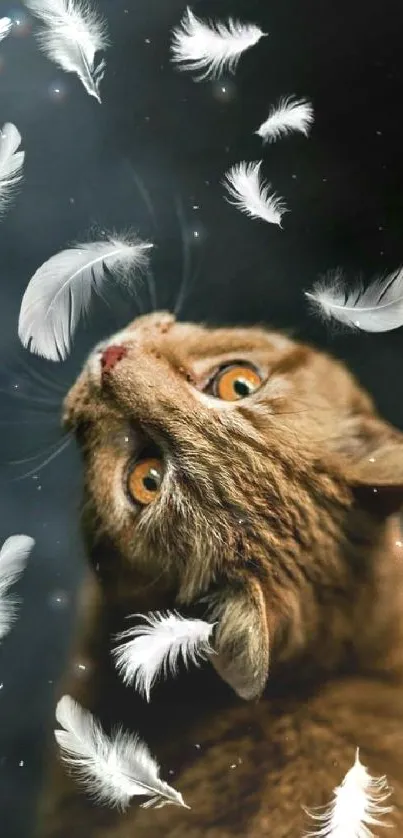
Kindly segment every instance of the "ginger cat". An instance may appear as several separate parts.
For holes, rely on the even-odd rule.
[[[165,312],[142,317],[95,349],[65,401],[64,424],[76,433],[84,468],[83,530],[90,563],[78,613],[78,629],[68,669],[58,694],[69,693],[101,720],[106,730],[119,723],[142,736],[161,765],[161,776],[181,792],[191,808],[140,809],[138,798],[125,814],[93,804],[61,764],[53,745],[39,809],[36,838],[299,838],[318,827],[305,810],[330,803],[333,791],[353,764],[356,750],[372,775],[388,775],[394,809],[387,819],[403,835],[403,556],[396,515],[403,502],[403,435],[379,417],[371,401],[341,364],[309,347],[262,328],[211,328],[179,322]],[[127,615],[172,607],[187,615],[209,613],[218,623],[216,654],[210,662],[155,687],[150,705],[119,681],[110,652],[115,634],[129,626]]]

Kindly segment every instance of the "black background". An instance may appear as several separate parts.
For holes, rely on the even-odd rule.
[[[42,742],[53,721],[53,686],[62,665],[82,558],[77,526],[80,474],[73,444],[41,469],[39,465],[57,450],[59,401],[81,366],[90,345],[151,306],[146,287],[138,298],[117,296],[110,308],[95,300],[88,323],[79,331],[70,360],[60,366],[28,355],[18,344],[17,325],[20,300],[31,275],[42,262],[71,242],[103,230],[131,228],[156,243],[152,263],[158,306],[173,308],[181,295],[181,317],[219,322],[263,322],[285,328],[347,359],[390,420],[403,427],[400,330],[386,335],[333,334],[310,314],[302,293],[325,271],[341,266],[352,281],[360,272],[365,279],[403,264],[402,221],[403,181],[403,85],[401,51],[403,7],[399,0],[372,3],[362,0],[199,0],[191,6],[200,16],[237,16],[257,23],[270,35],[243,56],[233,80],[196,84],[189,74],[176,72],[169,59],[170,29],[179,22],[186,5],[182,0],[98,0],[97,6],[107,16],[112,45],[107,54],[108,68],[102,87],[103,105],[88,96],[76,77],[65,74],[38,52],[31,21],[19,4],[0,0],[0,13],[21,21],[0,47],[0,122],[14,121],[22,135],[26,158],[24,187],[0,227],[0,537],[25,531],[38,541],[19,591],[23,601],[19,620],[0,648],[0,819],[5,838],[29,834],[30,808],[38,780]],[[225,201],[220,179],[233,162],[264,159],[263,173],[290,208],[282,228],[250,220]],[[317,116],[309,140],[297,134],[264,149],[254,133],[280,95],[308,96]]]

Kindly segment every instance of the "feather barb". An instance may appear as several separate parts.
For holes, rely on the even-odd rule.
[[[337,321],[349,327],[369,332],[385,332],[399,328],[403,325],[403,267],[392,273],[376,279],[364,290],[363,285],[358,285],[349,291],[340,272],[335,272],[316,284],[311,292],[304,293],[314,307],[324,319]]]
[[[145,617],[146,622],[128,630],[117,636],[118,645],[113,652],[117,668],[126,684],[134,684],[135,688],[149,701],[151,690],[159,675],[176,675],[180,658],[182,659],[186,667],[191,663],[196,666],[215,652],[209,642],[215,624],[196,619],[187,619],[175,612],[165,614],[156,612]]]
[[[12,21],[11,19],[7,17],[2,17],[4,18],[0,18],[0,41],[7,37],[7,36],[10,32],[12,28]]]
[[[299,132],[307,136],[314,119],[314,114],[312,106],[306,99],[296,99],[293,97],[286,97],[281,99],[276,106],[272,108],[266,121],[262,123],[256,132],[262,139],[264,143],[270,143],[275,141],[282,136],[286,136],[293,132]]]
[[[229,195],[228,202],[233,204],[241,211],[252,218],[259,218],[269,223],[281,226],[282,216],[287,210],[284,200],[271,191],[271,185],[262,181],[260,172],[262,161],[248,163],[242,162],[233,166],[226,174],[223,181]]]
[[[16,601],[8,596],[8,589],[18,580],[26,565],[26,563],[35,543],[31,537],[24,535],[15,535],[8,538],[4,543],[0,552],[0,640],[8,633],[15,616],[15,611]]]
[[[132,798],[136,796],[144,796],[150,799],[141,805],[143,808],[156,807],[172,804],[188,808],[179,792],[160,779],[158,765],[145,744],[137,737],[118,729],[109,737],[103,730],[100,724],[89,711],[83,708],[69,696],[65,695],[59,702],[56,709],[56,719],[62,729],[55,730],[55,737],[61,751],[62,760],[67,763],[89,794],[98,802],[124,810],[129,806]]]
[[[77,74],[89,94],[101,103],[100,84],[105,74],[106,64],[103,58],[97,65],[94,58],[98,52],[109,46],[109,40],[107,35],[106,22],[92,6],[89,0],[23,0],[29,11],[42,22],[43,27],[38,36],[38,43],[44,54],[66,72]]]
[[[111,236],[105,240],[78,244],[53,256],[38,269],[30,280],[22,301],[19,318],[18,331],[21,342],[33,352],[55,362],[66,358],[71,348],[71,342],[79,321],[89,308],[92,291],[100,293],[111,276],[130,290],[135,286],[131,281],[132,275],[146,268],[148,261],[147,254],[152,244],[129,238]]]
[[[243,52],[257,44],[260,39],[266,35],[259,27],[253,24],[245,24],[231,18],[225,23],[218,21],[204,21],[194,15],[188,7],[179,26],[174,29],[171,46],[172,60],[180,70],[196,72],[195,81],[219,78],[225,71],[234,73]]]
[[[318,823],[318,829],[304,834],[306,838],[374,838],[373,834],[369,827],[374,826],[389,826],[382,817],[392,811],[393,807],[384,805],[391,793],[385,776],[373,778],[364,765],[360,762],[359,749],[357,749],[354,765],[346,774],[340,786],[335,789],[333,802],[322,810],[315,810],[306,812]]]
[[[19,150],[21,143],[21,136],[15,125],[11,123],[6,123],[0,131],[0,216],[6,211],[14,196],[17,187],[22,178],[22,170],[25,157],[25,152]]]

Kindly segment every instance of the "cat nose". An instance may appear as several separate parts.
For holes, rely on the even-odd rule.
[[[101,356],[101,366],[103,372],[110,372],[116,365],[121,359],[127,355],[127,348],[123,346],[109,345],[103,352]]]

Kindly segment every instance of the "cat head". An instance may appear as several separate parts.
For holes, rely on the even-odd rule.
[[[141,317],[94,350],[64,403],[64,424],[76,432],[84,462],[84,526],[90,554],[109,597],[129,611],[165,607],[186,607],[202,603],[217,622],[215,667],[242,698],[257,698],[267,681],[270,654],[279,662],[290,660],[316,638],[329,666],[351,631],[350,605],[370,574],[370,557],[387,517],[401,505],[403,496],[403,435],[377,417],[371,401],[341,364],[321,353],[277,333],[258,328],[211,328],[178,322],[167,312]]]

